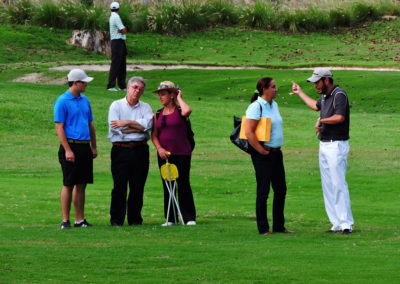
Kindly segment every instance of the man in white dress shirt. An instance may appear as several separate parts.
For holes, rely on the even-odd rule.
[[[125,220],[125,215],[127,215],[127,220],[129,225],[141,225],[143,221],[141,214],[141,210],[143,205],[143,194],[149,168],[149,150],[147,142],[150,138],[149,133],[153,124],[153,113],[151,107],[146,103],[139,100],[144,91],[146,83],[142,77],[133,77],[128,81],[127,95],[122,99],[114,101],[110,106],[108,118],[109,128],[108,140],[113,144],[111,152],[111,168],[114,186],[112,191],[110,213],[111,218],[110,221],[112,226],[122,226]],[[127,186],[129,182],[129,194],[127,199]]]

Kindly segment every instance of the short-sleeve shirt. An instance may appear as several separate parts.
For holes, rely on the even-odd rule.
[[[335,86],[332,91],[328,94],[324,94],[317,102],[316,106],[320,111],[320,117],[325,118],[330,117],[336,114],[344,116],[345,120],[341,123],[337,124],[322,124],[322,129],[319,134],[318,138],[322,140],[349,140],[349,135],[350,113],[348,98],[346,92],[338,86]]]
[[[263,144],[273,148],[281,147],[283,144],[283,122],[276,102],[272,100],[272,102],[270,105],[267,101],[260,97],[251,104],[249,106],[246,112],[246,119],[260,120],[260,116],[261,117],[271,118],[271,134],[270,138],[271,138],[269,142],[263,142]],[[262,111],[260,114],[260,103],[262,107]]]
[[[119,33],[118,30],[121,30],[125,28],[120,17],[118,13],[112,11],[109,19],[110,35],[110,39],[112,40],[119,39],[126,40],[126,34]]]
[[[54,122],[64,123],[64,130],[67,139],[84,140],[90,140],[89,123],[93,121],[93,117],[91,108],[90,103],[86,96],[80,94],[77,98],[68,90],[58,98],[54,104]]]

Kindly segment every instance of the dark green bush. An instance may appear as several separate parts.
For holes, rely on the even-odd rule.
[[[120,7],[119,14],[123,23],[127,28],[127,29],[130,33],[133,26],[134,17],[133,19],[132,14],[134,10],[133,6],[126,2],[122,2],[124,3],[120,3]],[[111,13],[108,7],[107,10],[107,20],[106,18],[107,27],[109,27],[109,17]]]
[[[241,19],[243,24],[254,28],[273,29],[278,27],[276,15],[277,15],[277,8],[266,3],[261,1],[256,1],[254,6],[250,6],[244,9]]]
[[[349,12],[342,9],[338,9],[336,10],[331,10],[329,13],[329,19],[333,27],[339,27],[350,26],[351,24],[351,16]]]
[[[379,10],[381,14],[384,15],[400,16],[400,5],[395,5],[394,3],[390,2],[380,2],[376,4],[378,5],[377,6],[378,12]]]
[[[6,13],[8,14],[8,22],[14,24],[28,24],[31,20],[34,14],[34,7],[30,0],[23,0],[15,2],[11,5],[8,5],[6,9]]]
[[[109,29],[108,19],[106,15],[106,13],[103,7],[97,6],[91,6],[93,7],[88,7],[86,11],[87,11],[86,15],[87,15],[83,20],[83,25],[82,23],[81,29],[99,30],[103,30],[105,31]]]
[[[183,1],[181,8],[179,11],[178,20],[182,23],[183,29],[183,31],[190,31],[197,30],[203,28],[207,26],[207,21],[205,16],[202,12],[201,10],[201,6],[198,2],[194,1]]]
[[[237,4],[231,0],[205,0],[201,1],[191,0],[176,0],[154,1],[145,5],[141,4],[132,4],[130,0],[121,0],[120,16],[129,32],[142,32],[147,31],[160,33],[175,34],[197,30],[213,25],[242,25],[248,27],[273,30],[282,30],[294,32],[309,32],[328,29],[333,27],[348,26],[378,19],[384,15],[400,15],[400,9],[399,0],[383,0],[376,3],[366,2],[357,2],[351,6],[347,5],[342,8],[327,10],[323,7],[312,6],[302,9],[282,6],[282,0],[256,0],[254,5]],[[60,0],[56,1],[46,0],[32,4],[31,0],[17,0],[11,4],[5,4],[6,8],[0,7],[0,23],[23,24],[31,24],[48,27],[75,29],[93,29],[108,30],[109,23],[108,19],[110,14],[109,1],[79,0]]]
[[[6,9],[4,8],[5,7],[0,5],[0,24],[7,24],[8,20],[7,19],[8,15]]]
[[[143,5],[137,4],[133,6],[133,9],[130,16],[131,20],[131,24],[130,26],[126,25],[128,29],[129,32],[142,32],[147,31],[147,18],[149,14],[149,6],[147,5]]]
[[[295,14],[297,13],[291,13],[287,11],[282,11],[280,15],[279,22],[280,20],[280,28],[286,31],[295,32],[299,31],[298,22],[298,15]]]
[[[85,5],[82,4],[78,2],[71,0],[64,0],[60,2],[60,11],[62,11],[62,15],[58,16],[63,19],[63,21],[65,28],[76,29],[84,29],[83,24],[87,17],[91,17],[87,10]]]
[[[303,12],[301,11],[297,11],[295,16],[297,24],[299,31],[308,31],[312,32],[314,31],[328,29],[330,26],[329,18],[324,11],[320,10],[315,7],[310,7],[308,11]]]
[[[80,0],[81,4],[87,7],[92,7],[94,3],[94,0],[81,0],[81,2]]]
[[[236,25],[239,21],[239,9],[236,9],[232,2],[220,0],[212,0],[214,1],[209,1],[204,4],[201,8],[201,12],[207,19],[209,25],[221,24],[224,25]]]
[[[363,3],[358,3],[354,5],[352,10],[353,14],[353,21],[354,23],[358,23],[365,22],[371,20],[375,20],[379,18],[380,16],[379,12],[378,12],[377,8],[371,5]]]
[[[65,10],[61,9],[60,6],[53,2],[46,0],[37,6],[36,12],[32,20],[33,24],[46,27],[63,28],[67,28],[68,26],[66,22],[66,14]]]
[[[161,4],[156,4],[150,7],[149,12],[147,19],[147,23],[149,31],[153,32],[164,33],[177,33],[182,32],[184,27],[183,24],[179,21],[180,7],[177,5],[171,4],[173,3],[168,1]]]
[[[62,0],[57,3],[50,1],[45,1],[38,5],[36,9],[36,12],[31,22],[36,25],[58,28],[79,29],[104,30],[108,30],[108,20],[106,13],[110,10],[106,10],[103,6],[91,6],[72,0]]]

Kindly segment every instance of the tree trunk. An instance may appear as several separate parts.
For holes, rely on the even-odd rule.
[[[67,40],[67,43],[93,52],[105,54],[109,58],[111,58],[111,54],[110,37],[109,32],[102,31],[82,30],[74,30],[70,39]]]

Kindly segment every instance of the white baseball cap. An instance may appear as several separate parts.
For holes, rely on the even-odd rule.
[[[113,10],[117,10],[121,7],[120,6],[118,2],[112,2],[110,5],[110,9]]]
[[[328,69],[324,68],[316,68],[313,73],[311,77],[307,79],[307,82],[311,82],[315,83],[319,81],[320,79],[324,77],[325,78],[332,78],[333,76],[331,72]]]
[[[85,82],[89,82],[93,80],[93,77],[88,77],[86,73],[83,70],[79,69],[72,69],[69,73],[67,77],[68,77],[68,82],[79,81]]]

